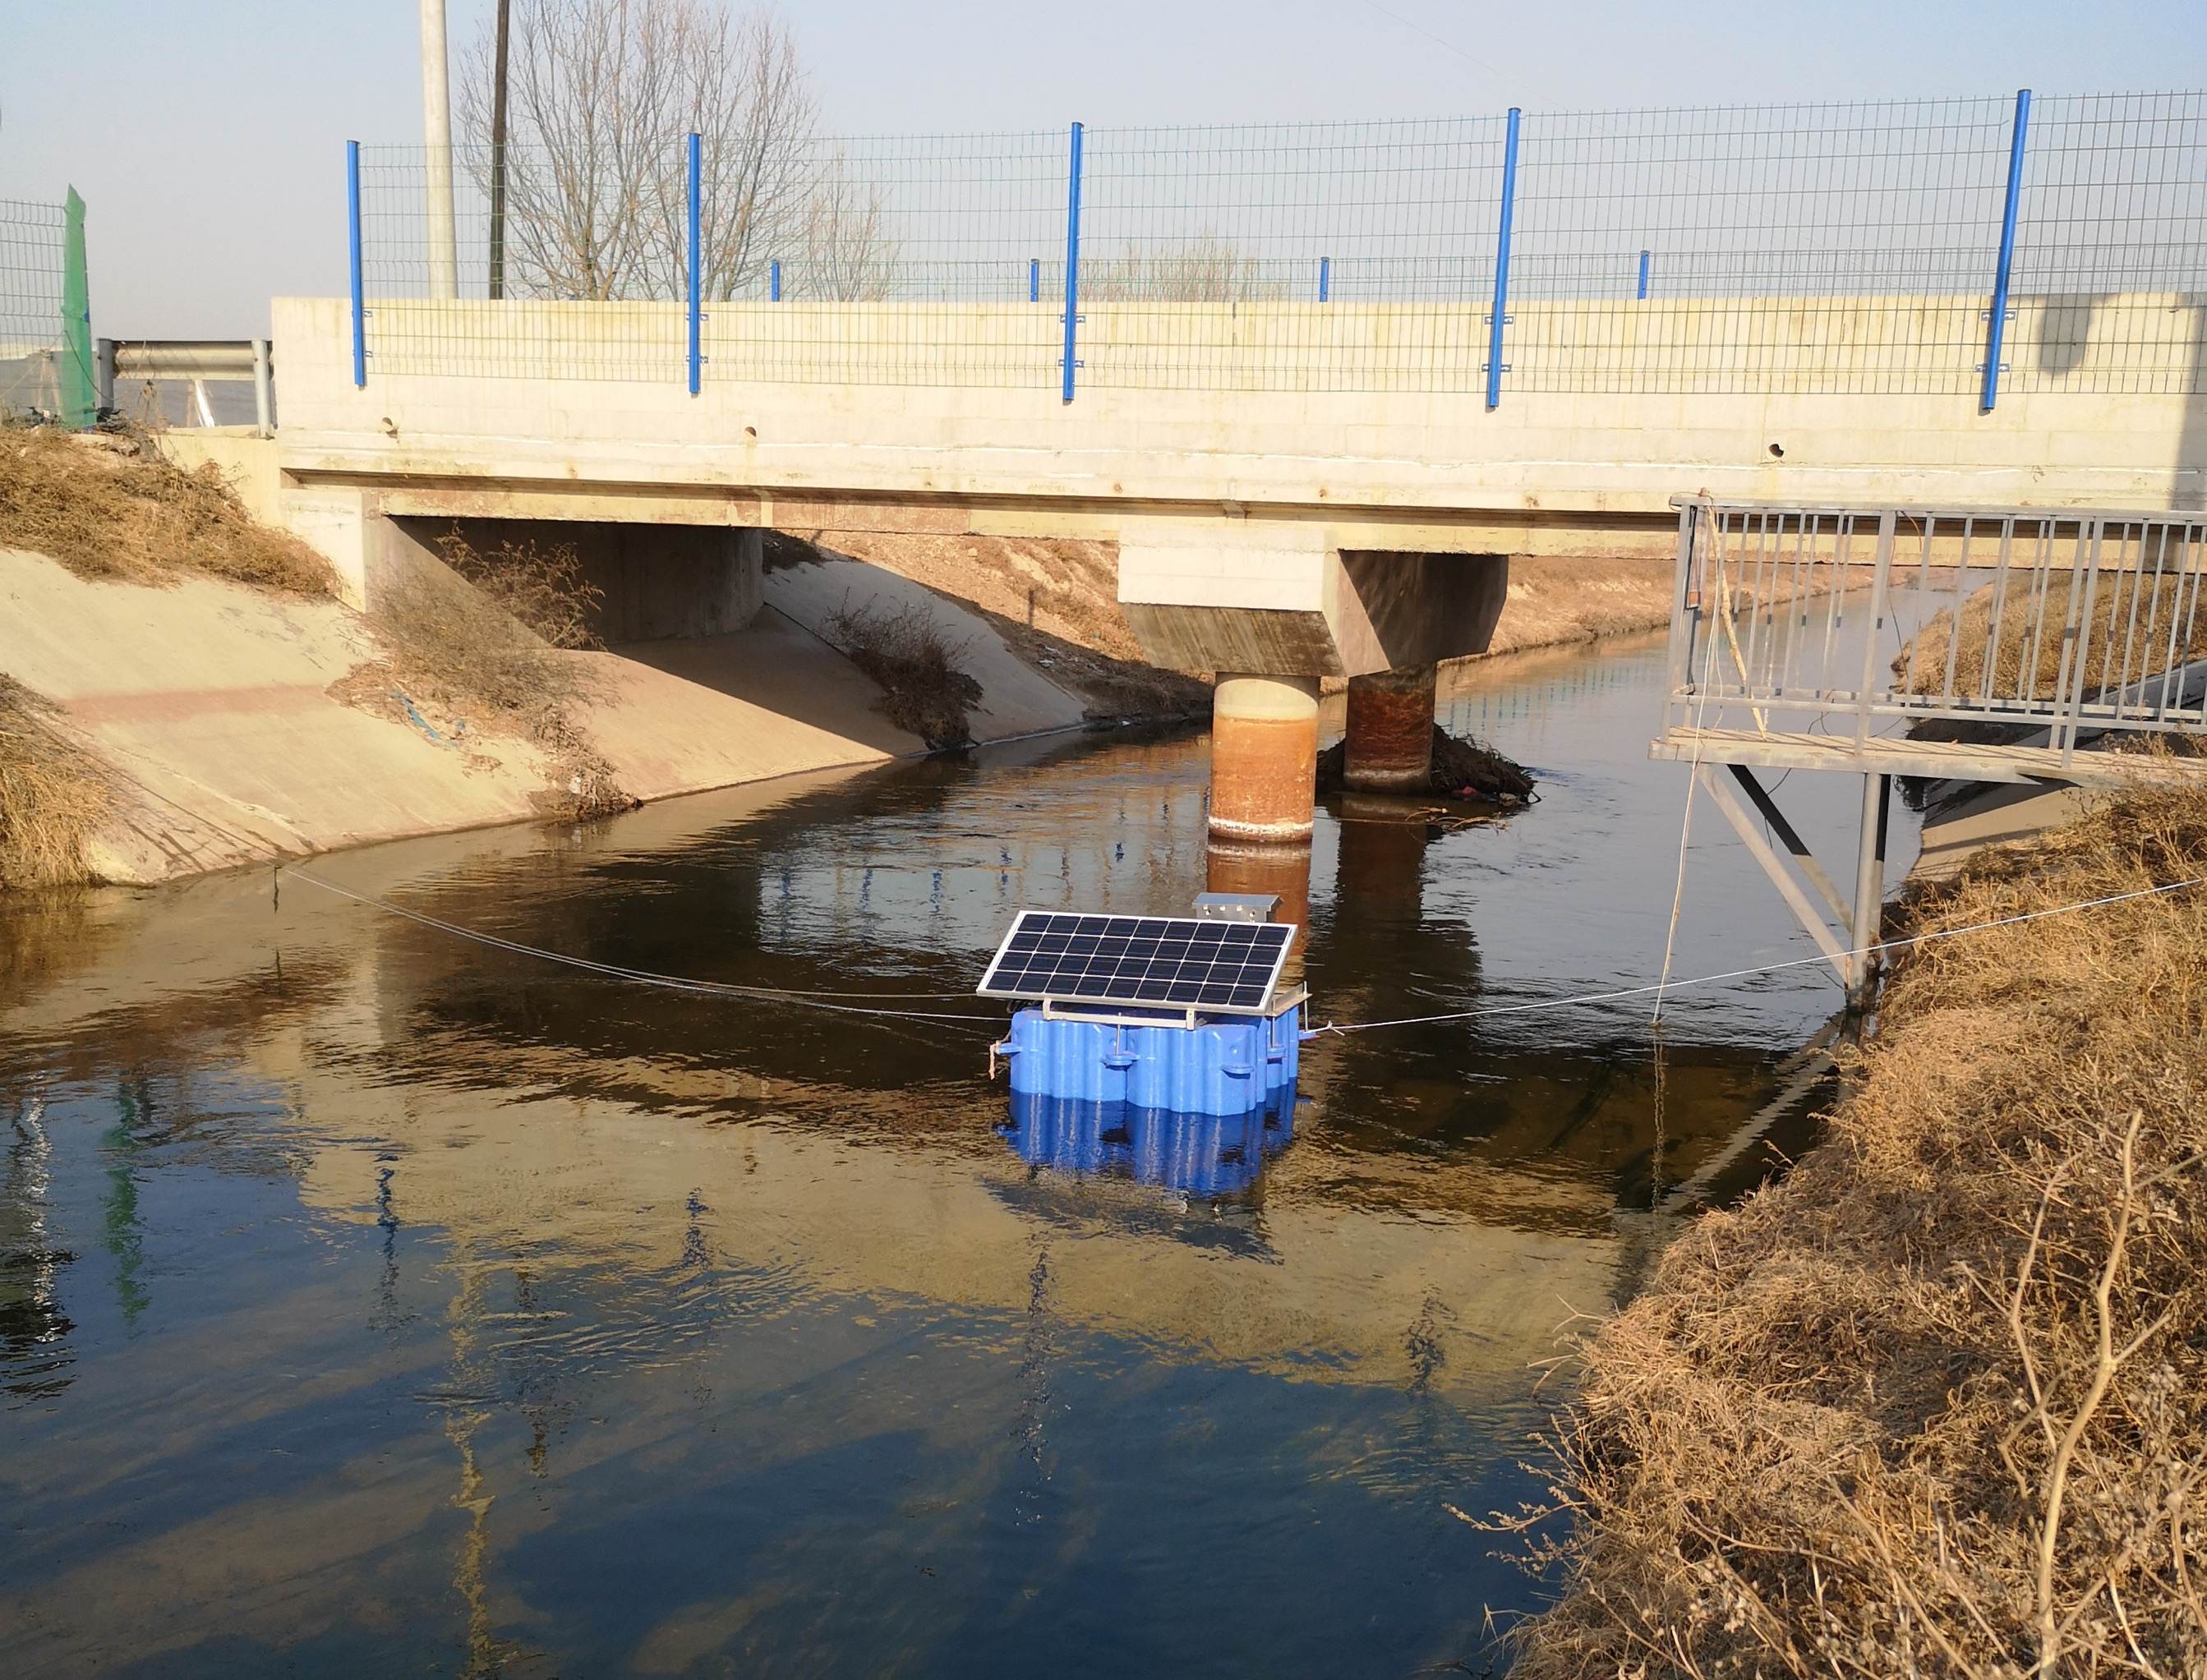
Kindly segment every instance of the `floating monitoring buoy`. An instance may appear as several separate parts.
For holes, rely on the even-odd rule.
[[[1269,895],[1202,894],[1192,916],[1168,918],[1024,911],[1014,920],[977,989],[981,995],[1023,1001],[1005,1038],[990,1047],[990,1065],[1007,1064],[1012,1093],[1011,1133],[1024,1159],[1081,1172],[1119,1166],[1145,1180],[1206,1195],[1244,1187],[1291,1128],[1306,989],[1281,979],[1298,929],[1269,919],[1278,901]]]

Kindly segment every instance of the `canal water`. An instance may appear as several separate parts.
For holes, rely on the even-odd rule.
[[[1205,856],[1201,734],[1128,729],[696,797],[585,828],[499,830],[326,857],[314,875],[421,917],[604,964],[763,989],[703,995],[559,966],[265,871],[0,912],[0,1640],[9,1674],[1362,1674],[1494,1671],[1491,1627],[1536,1603],[1540,1590],[1463,1521],[1538,1496],[1533,1435],[1568,1380],[1567,1337],[1628,1297],[1694,1194],[1737,1195],[1810,1134],[1790,1059],[1838,1005],[1837,983],[1808,966],[1678,994],[1657,1055],[1644,999],[1323,1037],[1307,1045],[1296,1113],[1253,1144],[1191,1130],[1051,1163],[1016,1132],[986,1051],[1004,1011],[969,996],[988,949],[1021,906],[1173,913],[1231,864]],[[1685,773],[1645,761],[1663,679],[1660,644],[1637,641],[1480,665],[1444,695],[1444,718],[1535,768],[1542,801],[1505,822],[1453,825],[1323,812],[1304,888],[1313,1019],[1341,1024],[1548,1002],[1653,981],[1670,918]],[[1688,977],[1804,954],[1779,899],[1705,806],[1690,846],[1675,967]],[[1780,795],[1815,839],[1848,846],[1857,786],[1797,774]]]

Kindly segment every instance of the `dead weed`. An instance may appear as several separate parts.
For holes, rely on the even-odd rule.
[[[2034,603],[2030,592],[2019,586],[2003,599],[1995,625],[1994,584],[1984,584],[1964,602],[1958,633],[1954,610],[1942,607],[1893,659],[1891,667],[1901,693],[1983,695],[1996,699],[2052,700],[2060,692],[2073,639],[2064,632],[2067,584],[2057,580],[2047,599]],[[2150,678],[2207,655],[2207,623],[2188,607],[2190,579],[2175,576],[2112,572],[2102,577],[2091,616],[2083,669],[2069,678],[2089,695]]]
[[[141,438],[128,434],[80,434],[42,427],[0,432],[0,546],[45,553],[84,579],[163,586],[194,573],[302,597],[332,594],[335,580],[327,562],[298,538],[258,524],[244,510],[225,478],[211,463],[189,472],[170,463]]]
[[[91,839],[115,807],[115,790],[110,772],[93,752],[59,726],[60,708],[12,678],[0,673],[0,890],[81,883],[91,878],[87,852]]]
[[[605,697],[600,679],[571,650],[598,645],[589,628],[597,592],[583,579],[571,547],[508,542],[487,553],[476,553],[455,532],[440,542],[447,566],[414,566],[395,576],[379,591],[370,621],[389,658],[356,669],[330,690],[334,698],[433,731],[440,721],[458,738],[485,735],[516,737],[536,745],[550,763],[549,786],[532,801],[548,817],[579,818],[628,809],[637,803],[618,786],[612,767],[593,746],[577,715]]]
[[[925,602],[916,601],[894,609],[867,603],[853,606],[847,598],[825,622],[828,639],[882,687],[881,710],[893,724],[938,749],[971,744],[970,709],[984,697],[980,684],[957,664],[967,645],[948,638]]]

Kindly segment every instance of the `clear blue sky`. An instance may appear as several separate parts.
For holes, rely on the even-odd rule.
[[[1869,1],[1818,7],[1755,0],[1564,0],[1507,7],[1443,0],[1120,0],[1054,6],[1027,0],[791,0],[781,7],[809,63],[829,131],[867,134],[1056,128],[1076,117],[1092,124],[1331,119],[1474,114],[1518,104],[1529,110],[1831,100],[2005,93],[2026,84],[2043,93],[2192,88],[2207,82],[2207,35],[2198,0]],[[245,337],[263,332],[271,295],[341,292],[345,280],[342,141],[420,141],[416,5],[408,0],[0,0],[0,196],[54,201],[74,182],[90,205],[96,331],[122,337]],[[449,0],[455,51],[481,26],[491,0]]]

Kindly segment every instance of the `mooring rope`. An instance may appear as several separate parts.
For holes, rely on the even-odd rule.
[[[1648,1025],[1660,1031],[1675,952],[1687,871],[1691,821],[1702,764],[1710,673],[1714,663],[1713,647],[1705,662],[1703,682],[1696,687],[1694,731],[1694,746],[1685,791],[1672,898],[1658,982],[1654,989],[1654,1005]],[[1709,511],[1704,504],[1696,509],[1696,535],[1709,517]],[[1721,577],[1721,551],[1720,536],[1719,574]],[[1690,656],[1686,674],[1691,679]]]
[[[852,997],[906,996],[923,1001],[970,994],[817,993],[741,985],[635,969],[531,946],[455,924],[339,886],[292,865],[281,872],[339,896],[475,943],[628,983],[696,994],[780,1003],[864,1018],[958,1022],[994,1029],[995,1017],[967,1012],[925,1011],[867,1007],[831,1000]],[[1676,980],[1409,1017],[1364,1022],[1333,1023],[1306,1030],[1304,1038],[1545,1012],[1617,1001],[1823,965],[1831,960],[1821,954]],[[1907,950],[1918,945],[2168,894],[2207,884],[2204,876],[1885,942],[1840,954],[1843,958]]]
[[[1512,1004],[1489,1005],[1467,1010],[1372,1022],[1328,1025],[1309,1030],[1306,1037],[1373,1031],[1385,1028],[1539,1012],[1645,996],[1665,988],[1675,990],[1823,965],[1832,959],[1821,954],[1677,980]],[[1921,944],[2207,885],[2207,876],[2160,885],[1881,942],[1839,954],[1844,958],[1909,949]]]
[[[631,983],[692,993],[783,1003],[855,1016],[957,1021],[994,1026],[994,1018],[969,1012],[935,1012],[864,1007],[835,1000],[855,998],[903,998],[921,1001],[972,996],[972,993],[828,992],[757,987],[666,974],[615,965],[525,944],[439,918],[370,895],[357,893],[295,866],[285,866],[281,872],[330,893],[472,942]]]

